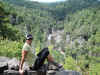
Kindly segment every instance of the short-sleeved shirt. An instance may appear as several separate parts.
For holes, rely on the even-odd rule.
[[[33,52],[34,52],[34,51],[31,46],[32,45],[30,45],[26,43],[25,43],[22,49],[23,50],[28,52],[26,57],[25,60],[28,64],[29,66],[33,66],[31,65],[34,64],[35,58],[35,56]]]

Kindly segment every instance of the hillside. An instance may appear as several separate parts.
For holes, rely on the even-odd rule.
[[[100,63],[99,65],[100,59],[100,33],[100,1],[98,0],[69,0],[64,2],[58,3],[47,4],[35,2],[31,2],[23,0],[17,1],[19,0],[1,0],[0,5],[0,40],[0,54],[3,56],[14,57],[18,57],[19,60],[20,58],[21,51],[20,51],[23,44],[24,37],[27,33],[31,33],[34,37],[34,39],[33,41],[35,45],[35,48],[37,52],[46,46],[47,41],[52,42],[49,44],[49,48],[54,51],[52,51],[53,55],[57,61],[62,63],[66,69],[74,70],[79,71],[83,73],[83,75],[87,75],[85,73],[89,72],[90,74],[88,75],[98,75],[100,74],[99,69],[100,71]],[[52,39],[49,41],[48,39],[52,34],[53,39],[49,38]],[[12,47],[9,46],[13,43]],[[12,51],[15,50],[17,51]],[[59,60],[58,58],[59,56]]]
[[[54,19],[59,20],[65,20],[63,19],[67,16],[65,15],[76,12],[77,10],[81,10],[89,7],[95,7],[99,5],[100,3],[98,0],[75,0],[77,1],[73,0],[68,0],[64,2],[52,3],[49,4],[48,2],[47,4],[45,3],[34,2],[33,0],[33,2],[26,0],[19,0],[21,1],[15,0],[2,0],[8,3],[20,6],[28,8],[38,9],[42,10],[49,11],[49,13],[51,13],[53,15]]]

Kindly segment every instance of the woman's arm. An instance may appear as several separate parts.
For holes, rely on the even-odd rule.
[[[22,57],[20,62],[19,69],[21,69],[22,71],[23,64],[27,55],[28,52],[24,50],[22,50]]]

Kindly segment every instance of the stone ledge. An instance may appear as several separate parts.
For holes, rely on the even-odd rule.
[[[27,74],[24,75],[83,75],[79,73],[80,72],[72,71],[65,70],[63,71],[55,71],[51,70],[51,71],[44,72],[40,71],[27,71]],[[3,75],[20,75],[18,71],[12,70],[5,70]]]
[[[20,75],[18,71],[12,70],[5,70],[3,75]]]

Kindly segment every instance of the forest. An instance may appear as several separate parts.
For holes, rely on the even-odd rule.
[[[57,40],[53,39],[50,40],[50,44],[46,46],[48,46],[56,60],[64,65],[64,68],[69,70],[73,70],[77,71],[82,72],[83,75],[87,75],[88,72],[89,74],[90,75],[100,75],[100,28],[100,0],[66,0],[65,2],[47,3],[32,2],[27,0],[0,0],[0,56],[4,56],[12,58],[13,57],[15,57],[20,60],[21,56],[21,50],[24,43],[26,34],[32,34],[34,38],[33,41],[33,42],[35,46],[36,53],[37,53],[43,48],[44,48],[49,41],[48,39],[49,35],[52,35],[55,31],[56,33],[55,34],[59,36],[62,36],[62,38],[58,38]],[[59,33],[61,32],[63,34],[58,34],[59,31]],[[61,40],[60,42],[58,41]]]

